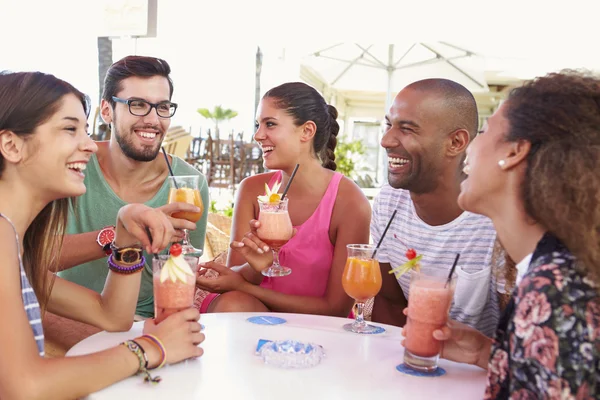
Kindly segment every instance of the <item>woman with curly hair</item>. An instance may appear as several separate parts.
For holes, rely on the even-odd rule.
[[[474,330],[454,322],[433,334],[435,338],[443,341],[442,357],[488,368],[488,382],[485,398],[493,399],[518,398],[522,399],[551,398],[587,399],[600,397],[600,206],[600,78],[575,72],[562,72],[538,78],[512,91],[507,100],[488,121],[487,126],[468,148],[465,169],[469,176],[462,184],[459,204],[466,210],[486,215],[492,219],[501,242],[511,258],[520,261],[517,267],[522,276],[501,319],[494,340],[490,340]]]

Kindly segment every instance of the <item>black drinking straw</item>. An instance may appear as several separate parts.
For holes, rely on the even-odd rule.
[[[382,243],[389,228],[397,212],[397,210],[394,210],[394,211],[384,230],[382,235],[377,245],[377,246],[372,254],[371,258],[375,258],[375,256]]]
[[[281,202],[284,199],[288,191],[294,177],[299,167],[299,164],[296,164],[296,165],[285,188],[281,198]]]
[[[153,241],[151,233],[149,228],[147,227],[146,226],[145,230],[149,238],[151,247],[152,247],[152,241]],[[153,255],[155,259],[159,259],[158,255],[157,253],[153,253]]]
[[[460,257],[460,253],[457,253],[454,262],[452,266],[446,283],[444,287],[447,287],[450,282],[455,269],[457,265],[458,261]]]
[[[174,177],[174,174],[168,158],[166,151],[164,147],[162,147],[162,151],[167,165],[171,176]],[[178,186],[175,179],[173,181],[176,189],[178,189]]]

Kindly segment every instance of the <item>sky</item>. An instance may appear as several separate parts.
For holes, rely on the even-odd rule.
[[[398,40],[445,40],[487,55],[489,68],[505,69],[511,74],[524,78],[569,66],[595,68],[600,65],[600,52],[596,51],[596,23],[591,0],[554,1],[472,1],[468,0],[411,2],[374,0],[367,3],[353,0],[306,0],[302,2],[287,0],[218,1],[158,0],[158,37],[136,39],[121,37],[113,39],[113,61],[129,54],[151,55],[166,59],[171,64],[175,90],[173,101],[180,105],[171,125],[191,126],[195,135],[213,125],[196,112],[197,108],[211,108],[218,105],[238,111],[239,116],[221,129],[252,132],[254,116],[255,55],[259,42],[263,53],[262,92],[280,83],[298,79],[300,58],[326,44],[353,41],[391,43]],[[0,0],[2,19],[0,29],[0,70],[38,70],[51,73],[73,84],[96,101],[98,97],[97,38],[103,26],[99,7],[107,3],[118,3],[123,0],[24,0],[18,1]]]

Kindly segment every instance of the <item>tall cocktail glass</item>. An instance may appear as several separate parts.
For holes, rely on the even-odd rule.
[[[153,258],[153,284],[155,315],[155,322],[159,323],[170,315],[193,306],[195,290],[196,275],[198,268],[199,257],[184,254],[184,258],[193,272],[193,276],[182,273],[177,274],[174,278],[169,277],[162,282],[160,278],[162,270],[170,256],[168,255],[159,255],[158,258]]]
[[[289,275],[292,272],[290,268],[280,265],[279,258],[279,251],[282,246],[285,245],[292,236],[293,228],[288,212],[288,198],[275,202],[264,202],[259,199],[260,212],[258,220],[261,226],[257,229],[257,236],[272,249],[273,257],[273,264],[268,268],[262,271],[262,274],[269,277],[280,277]]]
[[[438,272],[420,272],[412,271],[410,286],[409,290],[407,323],[403,329],[403,334],[405,338],[404,364],[414,369],[429,372],[436,370],[442,343],[433,337],[433,332],[445,326],[447,322],[449,310],[451,306],[456,282],[454,275],[448,284],[448,272],[443,270]]]
[[[183,219],[196,223],[202,216],[204,208],[199,188],[199,175],[192,175],[190,176],[172,176],[168,177],[170,188],[168,203],[181,202],[192,204],[200,208],[200,212],[193,212],[182,211],[171,214],[173,217]],[[200,257],[203,253],[203,249],[198,249],[193,246],[189,240],[189,231],[184,228],[184,237],[182,243],[182,253]]]

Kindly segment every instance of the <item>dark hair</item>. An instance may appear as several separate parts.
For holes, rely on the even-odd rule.
[[[275,99],[275,104],[277,108],[282,109],[289,115],[293,117],[295,125],[299,126],[309,121],[313,121],[317,128],[313,142],[313,148],[316,154],[321,160],[323,167],[327,168],[331,170],[336,170],[335,156],[334,151],[337,144],[337,136],[339,132],[339,125],[336,120],[338,113],[335,107],[327,104],[324,98],[313,87],[301,82],[292,82],[290,83],[285,83],[266,92],[263,98],[270,98]]]
[[[172,98],[174,88],[173,83],[169,75],[171,71],[169,64],[165,60],[158,58],[142,56],[127,56],[112,64],[108,70],[104,82],[104,88],[102,98],[114,106],[112,97],[122,90],[121,82],[130,77],[147,77],[160,76],[165,77],[168,81],[170,91],[169,98]]]
[[[87,115],[89,115],[89,101],[88,97],[68,83],[48,74],[37,72],[31,72],[9,73],[5,71],[0,73],[0,131],[10,131],[27,139],[35,134],[36,128],[50,119],[58,110],[65,95],[72,94],[79,98]],[[69,199],[59,199],[48,204],[35,218],[24,235],[23,261],[25,272],[32,286],[40,304],[43,312],[53,283],[47,280],[47,271],[56,269],[57,264],[68,215]],[[0,154],[0,180],[5,167],[4,158]]]
[[[527,166],[521,190],[527,213],[564,243],[596,281],[600,281],[600,208],[597,203],[600,196],[600,79],[581,72],[565,71],[538,78],[511,91],[506,102],[505,114],[509,122],[508,141],[524,140],[531,143],[531,149],[527,157]]]

